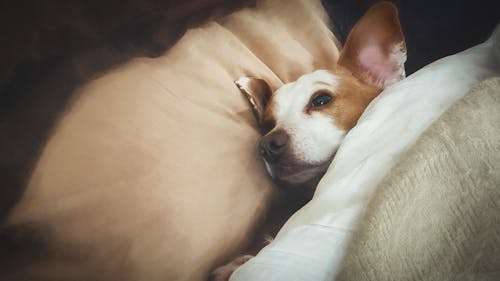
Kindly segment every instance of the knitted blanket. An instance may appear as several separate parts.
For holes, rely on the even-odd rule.
[[[491,78],[474,87],[469,94],[455,104],[432,125],[380,185],[353,240],[337,280],[500,280],[500,78]]]

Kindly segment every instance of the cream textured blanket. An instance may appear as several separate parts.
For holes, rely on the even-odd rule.
[[[492,78],[481,83],[466,96],[454,105],[429,128],[380,186],[351,245],[338,280],[500,280],[500,78]]]

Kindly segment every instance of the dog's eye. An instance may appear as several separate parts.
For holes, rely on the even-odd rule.
[[[322,92],[315,95],[311,101],[312,108],[313,107],[318,107],[323,106],[331,102],[333,98],[330,94]]]

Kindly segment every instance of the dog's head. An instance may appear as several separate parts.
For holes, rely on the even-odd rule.
[[[372,7],[356,24],[350,33],[341,54],[337,65],[328,70],[320,70],[301,76],[297,81],[286,84],[273,92],[267,82],[261,79],[246,77],[238,79],[236,83],[242,92],[249,98],[263,133],[260,145],[262,155],[269,173],[278,182],[289,186],[314,187],[327,169],[345,135],[356,123],[362,113],[368,105],[385,87],[404,78],[404,63],[406,59],[406,50],[403,36],[395,6],[387,2],[382,2]]]

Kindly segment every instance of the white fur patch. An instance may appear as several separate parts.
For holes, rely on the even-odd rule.
[[[389,79],[384,82],[384,88],[385,88],[405,78],[406,76],[405,69],[404,65],[407,59],[407,53],[405,43],[404,41],[394,45],[394,46],[392,51],[390,55],[392,60],[396,63],[397,67],[397,70],[393,78]]]
[[[290,135],[291,146],[297,159],[309,164],[318,164],[329,160],[337,150],[346,132],[336,127],[333,122],[332,117],[319,112],[313,112],[308,115],[305,111],[312,95],[319,90],[325,89],[334,93],[338,85],[338,78],[333,74],[326,70],[318,70],[302,76],[295,82],[287,84],[278,89],[273,96],[275,105],[272,110],[276,121],[276,126],[274,130],[279,129],[283,129]]]

